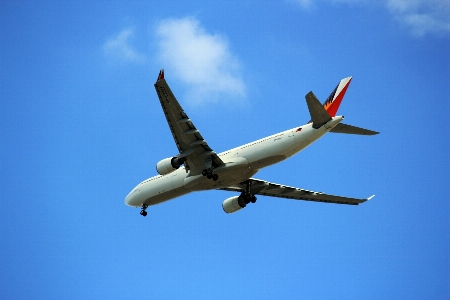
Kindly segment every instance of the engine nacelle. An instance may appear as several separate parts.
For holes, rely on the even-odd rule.
[[[178,169],[184,162],[184,160],[176,157],[171,157],[173,158],[167,158],[162,160],[157,163],[156,168],[157,172],[161,175],[165,175],[170,173]]]
[[[232,213],[237,211],[243,208],[243,207],[239,205],[238,200],[239,196],[234,196],[225,200],[222,205],[223,209],[226,213]]]

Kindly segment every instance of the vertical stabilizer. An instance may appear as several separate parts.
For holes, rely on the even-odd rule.
[[[312,91],[305,96],[308,107],[311,117],[311,121],[309,121],[313,123],[313,128],[317,129],[328,122],[332,119],[320,102],[313,93]]]
[[[345,94],[350,83],[352,79],[352,76],[342,79],[324,103],[323,106],[330,116],[332,117],[336,116],[336,114]]]

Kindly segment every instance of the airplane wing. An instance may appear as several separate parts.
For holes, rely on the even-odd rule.
[[[184,162],[186,170],[191,170],[194,174],[201,173],[205,168],[212,167],[217,167],[224,164],[222,160],[218,156],[209,146],[193,123],[180,105],[170,89],[164,78],[164,70],[161,70],[158,77],[157,81],[154,85],[164,113],[179,152],[178,158],[184,158],[187,160]]]
[[[261,195],[282,198],[310,201],[332,203],[340,204],[357,205],[371,199],[374,196],[364,199],[351,198],[331,195],[326,194],[283,185],[269,182],[253,178],[250,178],[250,192],[254,195]],[[244,182],[239,184],[219,189],[222,190],[240,192],[244,192],[246,188],[246,182]]]

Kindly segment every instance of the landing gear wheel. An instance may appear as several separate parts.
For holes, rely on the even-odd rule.
[[[208,172],[207,177],[209,179],[213,178],[213,176],[210,172],[209,174]]]
[[[141,208],[140,215],[145,216],[143,217],[147,216],[147,214],[146,210],[148,206],[149,205],[143,204]]]
[[[215,173],[212,177],[213,180],[216,181],[218,180],[219,176],[216,174]]]
[[[207,176],[208,172],[207,169],[204,169],[202,172],[203,177],[204,176]]]
[[[247,204],[246,201],[245,197],[243,197],[242,195],[238,197],[238,203],[241,208],[245,208]]]
[[[250,202],[252,203],[255,203],[257,199],[254,195],[250,198]]]

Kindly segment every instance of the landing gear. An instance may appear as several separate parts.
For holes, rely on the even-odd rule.
[[[212,180],[217,181],[219,177],[217,174],[213,174],[212,169],[210,168],[206,169],[205,168],[202,172],[202,175],[207,177],[209,179],[214,179]]]
[[[147,216],[147,214],[146,210],[148,206],[149,205],[143,204],[141,208],[140,215],[145,216],[143,217]]]
[[[238,198],[238,203],[240,207],[245,208],[247,204],[251,203],[255,203],[257,199],[252,193],[251,195],[251,182],[249,181],[246,182],[246,189],[241,194]]]
[[[254,195],[245,195],[243,191],[240,196],[238,198],[238,203],[240,207],[245,208],[247,204],[251,203],[255,203],[257,199]]]
[[[238,198],[238,203],[241,208],[245,208],[247,204],[246,198],[245,195],[241,194]]]

